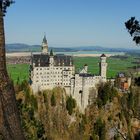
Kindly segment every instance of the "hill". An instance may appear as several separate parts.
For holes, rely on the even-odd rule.
[[[80,113],[75,101],[75,105],[72,107],[74,100],[66,94],[65,90],[59,87],[55,88],[52,90],[48,90],[34,94],[32,94],[30,87],[26,81],[25,81],[20,84],[15,85],[16,95],[18,105],[22,120],[22,126],[27,140],[79,140],[125,140],[139,140],[140,136],[140,119],[139,121],[140,113],[139,109],[140,105],[140,87],[134,85],[130,90],[131,92],[126,94],[119,92],[116,88],[112,86],[108,83],[104,85],[99,87],[97,91],[98,93],[97,98],[91,97],[91,104],[87,108],[84,115]],[[95,94],[94,89],[91,94]],[[101,87],[104,90],[100,90]]]
[[[84,51],[97,51],[112,52],[129,52],[134,53],[132,52],[137,52],[137,49],[121,48],[110,48],[99,46],[82,46],[76,47],[76,46],[74,47],[49,47],[49,50],[52,49],[56,52],[69,52]],[[16,43],[12,44],[6,44],[6,51],[9,52],[28,52],[32,51],[36,52],[41,51],[41,46],[39,45],[31,45],[19,43]]]

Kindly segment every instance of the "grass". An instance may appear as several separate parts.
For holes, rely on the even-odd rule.
[[[128,58],[123,60],[116,58],[107,58],[108,67],[107,70],[107,77],[115,77],[115,75],[119,72],[123,72],[123,71],[127,72],[128,71],[128,67],[131,67],[135,65],[131,63],[134,61],[134,57],[130,56]],[[19,77],[20,81],[20,82],[24,80],[28,80],[29,70],[29,65],[27,64],[14,64],[16,65],[11,64],[10,66],[10,63],[7,67],[10,77],[12,78],[15,83]],[[77,72],[78,70],[78,69],[82,68],[84,64],[88,64],[88,68],[90,73],[99,74],[99,66],[100,58],[96,57],[76,57],[74,58],[74,62]]]
[[[9,75],[14,82],[14,83],[17,82],[18,77],[20,81],[18,82],[22,82],[24,80],[28,80],[28,78],[29,72],[28,74],[29,69],[29,65],[27,64],[9,64],[8,63],[7,68]]]
[[[136,60],[134,60],[134,57],[130,56],[126,59],[121,59],[123,60],[116,58],[107,58],[108,67],[107,68],[107,77],[115,77],[115,75],[119,72],[128,72],[128,67],[131,67],[135,65],[131,63]],[[99,74],[99,66],[100,58],[98,57],[75,57],[74,59],[74,63],[76,67],[77,71],[80,68],[82,68],[84,64],[88,64],[88,72],[96,74]]]

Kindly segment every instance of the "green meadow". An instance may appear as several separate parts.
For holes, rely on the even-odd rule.
[[[115,77],[115,75],[119,72],[128,72],[128,68],[134,66],[134,64],[132,62],[136,61],[134,59],[134,57],[130,56],[126,59],[112,58],[107,58],[108,67],[107,70],[107,77]],[[87,64],[88,66],[89,73],[93,73],[98,75],[99,73],[99,66],[100,58],[96,57],[75,57],[74,60],[75,67],[77,72],[82,68],[84,64]],[[9,64],[7,67],[9,75],[13,80],[15,83],[19,77],[20,82],[24,80],[28,80],[29,70],[29,65],[27,64]]]
[[[9,64],[8,63],[7,68],[9,75],[14,82],[18,81],[17,80],[18,78],[21,83],[23,80],[27,80],[28,79],[29,71],[29,65],[27,64]]]
[[[127,59],[113,58],[112,57],[108,58],[107,59],[108,66],[107,69],[107,77],[112,78],[110,77],[115,77],[118,72],[128,72],[128,68],[131,67],[135,66],[134,65],[132,62],[136,61],[135,60],[134,58],[136,57],[129,56]],[[99,66],[100,58],[96,57],[75,57],[74,60],[75,66],[77,71],[85,64],[89,65],[88,66],[89,73],[93,73],[98,75],[99,73]]]

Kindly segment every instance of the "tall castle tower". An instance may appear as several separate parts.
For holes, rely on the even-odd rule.
[[[46,37],[46,36],[45,34],[42,42],[42,53],[43,53],[47,54],[48,52],[48,45]]]
[[[107,69],[106,56],[105,54],[102,54],[100,58],[101,62],[100,60],[100,73],[101,77],[106,78],[107,73]]]

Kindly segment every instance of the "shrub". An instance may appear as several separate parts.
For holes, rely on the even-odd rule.
[[[68,111],[68,112],[70,116],[73,112],[73,110],[76,106],[76,102],[72,97],[71,95],[70,98],[69,96],[66,102],[66,108]]]
[[[56,106],[56,101],[54,93],[53,93],[51,97],[51,106]]]

